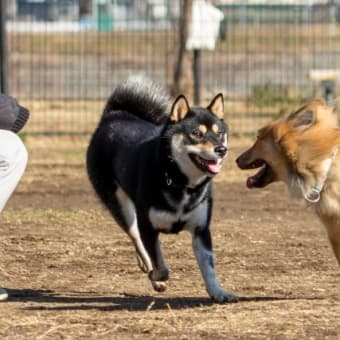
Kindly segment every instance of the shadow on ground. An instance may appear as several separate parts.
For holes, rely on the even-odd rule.
[[[208,297],[169,297],[137,296],[126,295],[118,296],[108,296],[98,295],[93,292],[66,292],[62,293],[49,290],[13,289],[7,289],[10,297],[9,302],[34,302],[38,304],[37,306],[30,306],[23,309],[29,310],[89,310],[94,309],[102,311],[126,310],[131,311],[161,310],[168,309],[174,309],[178,310],[182,309],[214,305],[214,302]],[[295,300],[321,300],[324,298],[318,297],[307,298],[289,297],[239,297],[239,302],[263,302]]]

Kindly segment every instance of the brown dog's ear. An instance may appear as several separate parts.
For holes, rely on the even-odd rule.
[[[287,132],[288,125],[286,123],[282,122],[277,122],[279,123],[273,124],[273,126],[271,128],[272,135],[275,142],[276,143],[280,143],[282,138],[284,137]]]
[[[316,113],[314,109],[308,105],[302,107],[298,110],[297,111],[292,113],[288,116],[287,121],[293,128],[301,131],[305,130],[312,126],[315,123],[316,119]]]
[[[208,106],[207,109],[212,113],[218,118],[221,120],[223,120],[224,116],[224,103],[223,96],[220,92],[219,94],[217,94]]]
[[[171,111],[169,118],[172,122],[176,123],[184,119],[190,110],[190,108],[187,100],[185,96],[183,95],[179,95],[174,102],[172,106]]]

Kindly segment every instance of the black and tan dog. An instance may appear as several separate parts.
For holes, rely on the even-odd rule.
[[[155,85],[144,79],[131,79],[117,87],[108,101],[98,127],[94,133],[87,152],[87,166],[90,179],[97,193],[117,222],[130,237],[135,247],[140,268],[148,274],[155,290],[161,291],[165,290],[169,272],[163,258],[158,236],[160,232],[175,233],[186,230],[191,233],[194,252],[204,280],[208,294],[216,301],[221,302],[237,301],[237,297],[221,288],[216,276],[213,259],[211,236],[209,228],[212,210],[212,179],[221,169],[222,163],[227,153],[227,126],[223,121],[224,111],[222,94],[218,94],[207,108],[190,108],[186,98],[182,95],[176,98],[168,114],[168,99]]]

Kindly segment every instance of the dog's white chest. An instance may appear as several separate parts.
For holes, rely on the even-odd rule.
[[[187,213],[183,213],[183,204],[180,205],[179,209],[175,212],[171,212],[164,210],[159,210],[151,207],[149,211],[149,217],[150,221],[155,229],[166,232],[171,232],[171,231],[175,223],[183,223],[184,225],[183,229],[190,230],[199,226],[206,226],[208,214],[207,209],[208,211],[207,201],[205,201],[191,211]]]

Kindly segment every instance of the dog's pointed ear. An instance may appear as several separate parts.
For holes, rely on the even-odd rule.
[[[175,123],[180,121],[185,118],[188,113],[190,109],[188,102],[185,96],[183,95],[179,95],[174,102],[172,106],[169,118],[170,120],[171,121]]]
[[[316,112],[313,106],[307,105],[300,108],[296,111],[290,114],[287,118],[287,122],[295,129],[301,131],[305,130],[312,126],[315,123],[316,119]]]
[[[224,116],[224,103],[223,96],[220,92],[219,94],[217,94],[208,106],[207,109],[217,117],[218,119],[223,120]]]

